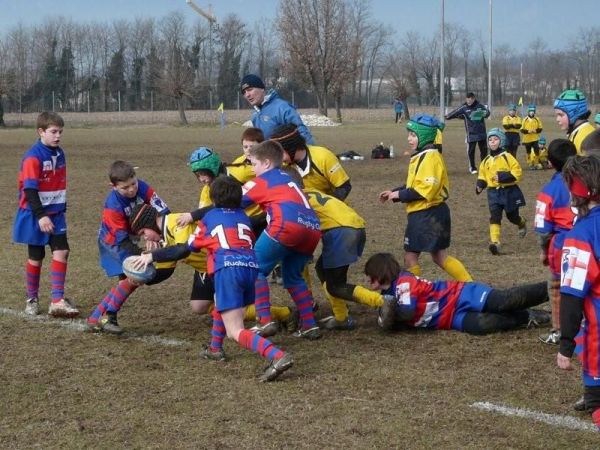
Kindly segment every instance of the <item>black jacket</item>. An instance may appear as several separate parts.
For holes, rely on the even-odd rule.
[[[478,109],[484,111],[484,118],[489,117],[490,113],[489,109],[484,105],[483,105],[476,100],[470,106],[465,103],[445,116],[446,121],[456,118],[461,118],[464,120],[465,128],[467,135],[467,142],[474,142],[486,140],[487,136],[485,122],[483,119],[479,121],[471,120],[471,114]]]

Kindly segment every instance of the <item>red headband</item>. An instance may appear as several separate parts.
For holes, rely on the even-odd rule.
[[[598,196],[593,196],[589,189],[581,179],[577,176],[573,175],[571,181],[569,185],[569,190],[572,194],[585,199],[591,199]]]

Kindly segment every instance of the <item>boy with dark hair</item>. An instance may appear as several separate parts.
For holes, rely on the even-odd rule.
[[[418,277],[421,273],[419,258],[422,252],[430,253],[433,261],[453,278],[462,281],[473,280],[461,262],[448,254],[451,237],[451,220],[450,211],[446,201],[449,196],[449,186],[447,170],[442,154],[433,146],[440,123],[435,117],[424,114],[416,114],[407,124],[409,146],[413,152],[410,159],[406,184],[393,189],[384,191],[379,194],[379,200],[383,203],[389,200],[405,203],[407,212],[407,224],[404,236],[405,266]]]
[[[364,273],[368,278],[371,289],[383,291],[385,301],[380,311],[378,323],[384,330],[391,330],[397,325],[443,330],[451,329],[477,335],[513,329],[522,326],[540,325],[549,321],[548,312],[528,309],[548,300],[545,282],[517,286],[502,290],[495,289],[482,283],[437,280],[429,281],[415,276],[401,267],[392,254],[386,253],[379,253],[372,256],[365,265]]]
[[[297,308],[302,327],[295,335],[314,340],[321,336],[315,321],[312,308],[313,298],[311,292],[302,276],[303,269],[312,256],[321,236],[319,220],[301,190],[291,177],[280,169],[282,164],[284,151],[278,143],[271,140],[252,147],[249,156],[256,178],[245,183],[242,206],[246,207],[254,203],[259,205],[266,213],[269,220],[267,227],[257,240],[255,249],[259,266],[259,273],[256,283],[256,300],[255,304],[258,321],[257,332],[264,336],[270,336],[278,332],[278,326],[272,319],[270,309],[269,287],[267,277],[277,263],[281,263],[283,284],[290,294]]]
[[[118,160],[112,163],[109,169],[109,178],[111,182],[112,189],[105,201],[98,239],[101,266],[109,277],[118,276],[119,284],[110,290],[87,319],[88,327],[96,332],[101,330],[115,334],[121,334],[122,330],[118,323],[117,314],[125,301],[138,286],[125,277],[122,270],[122,262],[126,257],[139,254],[141,250],[131,238],[132,233],[129,224],[129,216],[132,210],[137,204],[144,203],[148,204],[157,210],[159,214],[168,214],[169,210],[167,206],[150,185],[136,176],[135,170],[130,163]],[[157,243],[150,240],[145,242],[147,251],[156,247]]]
[[[526,206],[524,195],[518,185],[522,175],[521,167],[513,155],[505,151],[506,140],[504,132],[497,128],[493,128],[488,133],[488,146],[490,153],[481,163],[475,189],[477,195],[486,189],[490,215],[489,224],[490,243],[488,248],[493,255],[500,255],[500,241],[502,216],[504,211],[508,220],[518,227],[519,236],[523,238],[527,231],[525,219],[519,215],[519,208]]]
[[[72,318],[78,316],[79,312],[71,301],[64,297],[64,289],[69,251],[66,220],[66,191],[67,185],[66,160],[64,152],[59,145],[63,132],[64,122],[61,116],[52,112],[43,112],[38,116],[36,128],[39,140],[26,152],[21,161],[18,178],[19,203],[13,226],[13,242],[27,244],[28,248],[28,257],[25,268],[26,278],[26,302],[25,313],[29,315],[39,315],[39,302],[38,300],[41,268],[45,253],[45,246],[49,245],[52,252],[52,259],[50,264],[51,300],[48,310],[49,316]]]
[[[259,379],[261,382],[272,381],[293,365],[293,357],[274,346],[272,342],[244,328],[243,320],[244,308],[254,302],[254,290],[258,267],[253,246],[254,238],[248,217],[241,208],[242,187],[233,177],[219,176],[211,183],[210,196],[214,206],[201,219],[188,247],[189,252],[196,253],[205,248],[208,252],[208,271],[213,280],[215,288],[215,308],[212,313],[213,321],[211,343],[200,353],[203,358],[219,361],[225,360],[223,345],[225,334],[243,347],[260,355],[271,362]],[[160,250],[138,256],[136,264],[138,268],[144,267],[160,254]]]
[[[536,199],[536,210],[534,224],[541,248],[540,260],[544,266],[548,266],[551,275],[549,283],[549,295],[552,311],[552,328],[549,334],[539,336],[543,343],[558,345],[560,338],[560,278],[562,259],[562,251],[565,235],[572,228],[576,217],[576,213],[571,206],[571,198],[562,174],[563,167],[568,159],[576,154],[576,149],[573,143],[567,139],[555,139],[549,144],[548,158],[556,172],[548,183],[543,186]]]
[[[576,156],[568,159],[563,168],[563,175],[572,199],[572,204],[578,211],[577,219],[572,229],[568,231],[564,239],[560,289],[560,326],[561,334],[559,351],[556,357],[558,368],[572,370],[571,358],[575,350],[575,336],[581,331],[582,335],[580,356],[583,372],[584,396],[584,406],[591,411],[593,423],[600,429],[600,361],[598,357],[600,353],[600,344],[598,338],[600,331],[599,322],[600,308],[600,159],[594,156]],[[582,318],[585,318],[585,326],[581,327]]]

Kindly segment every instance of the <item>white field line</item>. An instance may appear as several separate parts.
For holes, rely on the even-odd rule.
[[[32,316],[28,315],[21,311],[17,311],[12,309],[0,307],[0,315],[15,317],[34,322],[42,323],[46,325],[57,326],[71,330],[82,332],[86,331],[86,322],[82,319],[64,319],[50,318],[44,315]],[[123,338],[135,340],[154,345],[160,345],[168,347],[187,346],[191,344],[190,342],[171,338],[165,338],[155,335],[139,335],[130,332],[126,332],[119,337]]]
[[[488,402],[475,402],[469,406],[471,407],[490,412],[495,412],[503,415],[535,420],[536,421],[573,430],[592,431],[598,431],[591,421],[584,421],[574,417],[549,414],[525,409],[493,404]]]

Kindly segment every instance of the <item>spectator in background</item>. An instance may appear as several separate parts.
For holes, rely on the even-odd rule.
[[[490,116],[490,112],[487,106],[478,102],[474,93],[470,92],[466,96],[465,103],[445,116],[446,120],[460,118],[464,120],[465,130],[467,135],[466,140],[468,145],[467,150],[469,162],[469,170],[471,174],[478,174],[475,162],[475,146],[479,146],[481,162],[488,154],[487,145],[487,134],[484,119]]]
[[[279,97],[278,93],[272,89],[266,92],[264,83],[262,79],[256,75],[252,74],[247,74],[242,79],[240,85],[241,93],[248,102],[254,109],[251,119],[253,126],[262,130],[265,139],[270,139],[274,129],[281,125],[292,124],[296,125],[300,133],[310,145],[314,144],[314,138],[302,120],[296,109],[293,105]]]
[[[395,113],[395,123],[401,123],[402,121],[403,108],[403,104],[400,98],[398,97],[394,100],[393,104]]]

